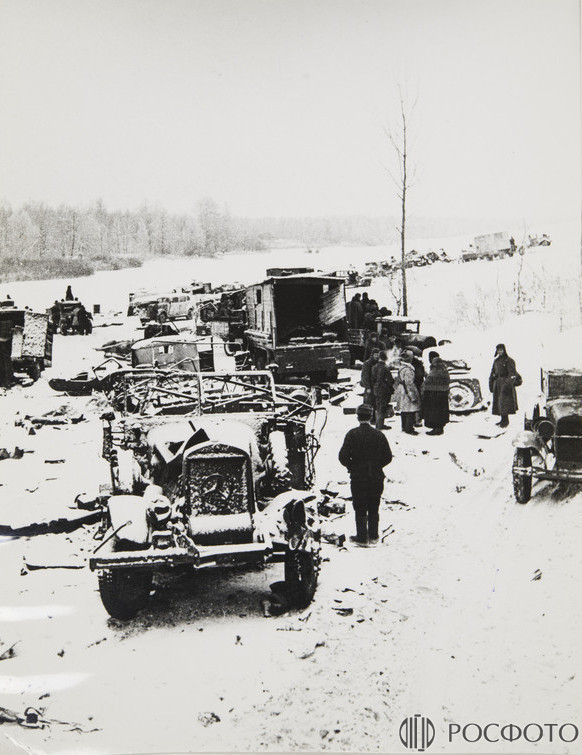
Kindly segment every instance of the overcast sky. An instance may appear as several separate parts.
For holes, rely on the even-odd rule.
[[[548,218],[577,216],[580,211],[580,4],[576,0],[129,0],[0,0],[0,197],[16,205],[29,199],[82,205],[101,197],[109,208],[135,208],[144,201],[157,202],[170,211],[191,211],[200,198],[208,195],[238,215],[392,214],[399,205],[384,166],[389,156],[382,124],[395,116],[398,82],[418,99],[411,126],[410,158],[417,166],[416,182],[410,194],[410,210],[419,216]]]

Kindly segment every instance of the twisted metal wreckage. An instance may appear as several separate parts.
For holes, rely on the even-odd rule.
[[[178,370],[120,370],[107,394],[113,410],[103,415],[103,455],[110,463],[112,490],[101,535],[103,539],[88,564],[98,573],[101,600],[111,616],[124,620],[133,617],[147,602],[155,573],[166,568],[187,567],[196,569],[221,564],[283,562],[288,602],[304,607],[311,601],[316,589],[320,560],[319,493],[311,489],[314,479],[314,460],[328,413],[316,400],[315,391],[303,388],[275,386],[271,372],[188,373]]]

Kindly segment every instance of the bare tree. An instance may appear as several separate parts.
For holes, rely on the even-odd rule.
[[[406,275],[406,215],[407,211],[406,204],[408,191],[413,183],[414,174],[409,165],[409,126],[416,103],[416,97],[410,105],[403,94],[400,85],[398,89],[399,111],[396,121],[393,125],[384,125],[384,131],[391,145],[397,160],[397,170],[386,169],[397,189],[397,195],[401,205],[401,224],[398,230],[401,243],[401,288],[402,312],[403,316],[408,316],[408,297]]]

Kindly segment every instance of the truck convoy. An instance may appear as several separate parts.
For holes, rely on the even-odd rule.
[[[291,269],[272,275],[262,282],[248,287],[246,291],[246,300],[248,324],[245,333],[246,343],[253,362],[258,369],[274,368],[277,379],[294,375],[308,375],[313,379],[336,379],[339,368],[350,366],[350,354],[347,342],[347,328],[344,279],[308,272],[296,272]]]

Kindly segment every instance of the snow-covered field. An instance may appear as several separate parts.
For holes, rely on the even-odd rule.
[[[381,530],[389,533],[377,549],[347,549],[325,544],[320,586],[308,610],[266,619],[262,606],[282,568],[275,565],[264,571],[210,571],[162,585],[149,608],[131,623],[109,620],[100,602],[95,575],[81,566],[95,547],[92,525],[70,534],[8,540],[1,543],[0,655],[16,642],[14,656],[0,661],[0,706],[21,713],[29,706],[43,710],[51,728],[27,729],[11,723],[0,724],[0,752],[91,754],[221,751],[405,751],[397,733],[403,719],[418,714],[431,718],[436,731],[431,753],[578,753],[582,745],[544,737],[537,743],[448,740],[448,724],[575,724],[581,728],[582,671],[580,582],[582,578],[582,491],[538,483],[527,507],[514,503],[511,483],[512,435],[521,427],[522,412],[538,391],[540,365],[548,358],[582,366],[582,341],[566,328],[577,324],[579,287],[579,232],[543,228],[553,237],[553,246],[530,251],[523,264],[547,286],[546,311],[510,312],[518,259],[416,268],[409,277],[411,314],[423,320],[423,330],[450,339],[474,367],[485,391],[495,343],[504,340],[525,380],[519,391],[520,410],[504,436],[483,439],[495,421],[487,411],[453,418],[443,437],[404,436],[396,419],[387,433],[393,452],[381,510]],[[101,360],[94,346],[132,333],[133,322],[121,325],[97,327],[91,337],[55,337],[54,368],[32,387],[17,387],[0,397],[0,447],[29,450],[21,459],[0,460],[0,523],[15,526],[68,514],[78,492],[90,493],[108,480],[108,467],[100,457],[102,400],[96,397],[69,398],[50,391],[45,377],[70,375]],[[285,251],[201,261],[150,263],[140,270],[106,273],[72,282],[75,293],[88,304],[101,303],[104,324],[126,308],[128,291],[153,285],[173,287],[194,279],[253,281],[269,266],[310,264],[328,269],[381,257],[387,249],[335,249],[315,255]],[[344,434],[356,420],[331,406],[317,465],[319,487],[332,483],[349,488],[336,456]],[[64,294],[63,281],[11,284],[8,291],[17,302],[44,307]],[[79,424],[40,428],[34,436],[14,424],[18,413],[36,415],[65,405],[69,414],[85,416]],[[337,533],[353,533],[352,513],[331,523]],[[376,281],[371,290],[381,304],[386,300],[386,281]],[[70,568],[30,569],[40,564]]]

